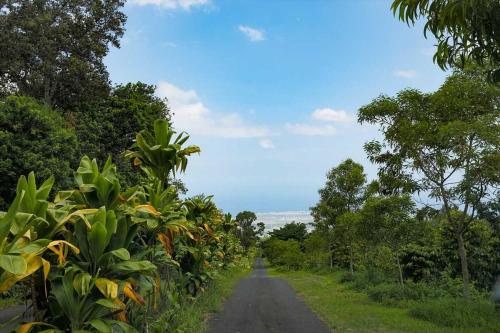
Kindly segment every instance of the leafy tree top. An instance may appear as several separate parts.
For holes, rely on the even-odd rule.
[[[449,77],[439,90],[433,93],[422,93],[418,90],[408,89],[401,91],[395,97],[381,96],[368,105],[359,110],[359,122],[364,123],[377,124],[384,137],[385,142],[371,141],[364,146],[371,161],[379,165],[379,174],[393,182],[386,182],[385,186],[420,191],[429,191],[431,196],[440,200],[448,211],[458,207],[464,208],[464,214],[472,218],[476,212],[477,205],[492,192],[494,184],[498,184],[500,177],[498,166],[500,162],[499,114],[500,100],[500,91],[497,86],[488,85],[482,77],[475,73],[456,73]]]
[[[426,21],[423,34],[432,33],[438,42],[434,59],[443,70],[449,66],[457,66],[462,69],[470,59],[482,66],[491,66],[490,77],[494,82],[500,82],[500,2],[493,0],[470,0],[466,1],[448,0],[394,0],[391,8],[399,19],[409,24],[415,24],[421,17]]]
[[[97,98],[105,98],[109,90],[108,74],[103,61],[111,45],[119,48],[119,38],[123,35],[126,16],[120,11],[124,4],[123,0],[96,0],[50,1],[14,0],[2,2],[0,9],[0,71],[0,94],[15,90],[22,94],[28,95],[44,101],[48,105],[66,110],[87,103],[92,103]]]
[[[336,167],[332,168],[327,175],[327,180],[325,186],[319,190],[320,200],[317,205],[311,208],[312,213],[317,223],[323,223],[330,224],[334,222],[335,218],[347,212],[356,210],[362,204],[364,197],[364,189],[366,181],[366,176],[362,165],[355,162],[351,159],[347,159]]]
[[[295,240],[299,242],[303,242],[307,235],[307,227],[305,223],[301,223],[291,222],[293,223],[288,223],[278,229],[276,229],[269,233],[271,237],[277,238],[281,240]]]

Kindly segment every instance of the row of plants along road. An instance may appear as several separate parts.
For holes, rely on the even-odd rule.
[[[59,191],[51,199],[51,191],[54,181],[53,176],[38,185],[34,173],[19,178],[14,199],[6,212],[0,215],[0,292],[5,293],[20,283],[28,286],[33,320],[20,326],[18,332],[38,331],[51,332],[122,332],[155,331],[147,326],[166,311],[203,291],[216,272],[237,265],[246,254],[236,233],[236,224],[229,214],[224,216],[209,197],[201,195],[184,200],[180,200],[177,188],[170,180],[175,172],[185,172],[189,156],[200,151],[198,146],[186,146],[188,135],[174,133],[166,120],[155,120],[153,131],[143,131],[136,135],[136,143],[125,154],[143,175],[140,182],[126,189],[121,188],[115,165],[109,158],[101,168],[96,161],[84,155],[74,175],[75,188]],[[18,103],[17,98],[10,98],[5,103]]]
[[[254,232],[244,221],[235,222],[230,215],[223,215],[208,195],[182,199],[188,190],[174,174],[186,170],[188,156],[199,151],[197,146],[186,147],[187,135],[176,135],[171,127],[171,112],[166,99],[155,95],[156,86],[138,82],[113,85],[103,60],[113,46],[119,49],[127,18],[123,11],[125,2],[120,0],[100,1],[75,0],[71,1],[8,1],[0,5],[0,207],[6,213],[0,213],[0,306],[29,298],[28,305],[35,321],[21,327],[20,331],[148,331],[173,329],[171,325],[175,320],[169,313],[176,311],[206,289],[216,272],[237,269],[248,260],[246,252],[253,242]],[[157,326],[159,318],[168,320]]]
[[[308,232],[305,224],[291,224],[270,233],[270,238],[262,243],[265,255],[272,264],[290,269],[327,269],[338,268],[347,270],[342,280],[357,290],[367,292],[372,299],[388,305],[405,306],[411,303],[411,312],[413,316],[449,326],[466,327],[480,327],[491,324],[499,331],[499,315],[490,299],[500,303],[500,286],[499,153],[499,87],[488,83],[482,74],[474,71],[456,71],[436,92],[425,93],[412,89],[403,90],[394,97],[381,96],[359,110],[358,121],[378,126],[383,140],[366,142],[365,150],[370,160],[379,166],[378,179],[368,183],[363,166],[349,158],[328,172],[325,186],[319,190],[320,201],[311,209],[314,220],[312,232]]]

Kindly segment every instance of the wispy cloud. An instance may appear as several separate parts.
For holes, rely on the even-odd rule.
[[[275,147],[273,142],[269,139],[261,139],[259,142],[259,144],[262,148],[267,149],[274,149]]]
[[[202,7],[210,4],[210,0],[131,0],[130,3],[141,6],[154,5],[163,9],[173,10],[177,9],[188,10],[195,7]]]
[[[333,122],[347,122],[352,121],[352,117],[344,110],[336,110],[329,108],[320,108],[315,110],[312,114],[312,118],[318,120]]]
[[[312,125],[301,123],[287,123],[284,128],[290,133],[298,135],[311,136],[330,136],[334,135],[338,132],[335,127],[331,125]]]
[[[177,48],[177,44],[173,42],[165,41],[163,42],[162,42],[159,44],[163,47]]]
[[[251,41],[254,42],[264,41],[266,38],[264,30],[261,30],[247,26],[243,25],[239,25],[238,29],[241,32]]]
[[[414,78],[418,75],[417,74],[415,70],[395,70],[393,73],[394,76],[409,79]]]
[[[160,81],[157,85],[157,95],[168,99],[169,105],[174,113],[173,122],[176,129],[187,131],[193,134],[230,138],[264,138],[273,135],[272,131],[268,127],[249,124],[244,121],[238,113],[216,113],[210,110],[199,98],[195,90],[186,90],[178,87],[166,81]]]

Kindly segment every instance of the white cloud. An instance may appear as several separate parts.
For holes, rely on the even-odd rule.
[[[254,42],[262,41],[266,39],[264,31],[247,26],[243,25],[239,25],[238,29],[251,41]]]
[[[317,120],[327,121],[334,122],[348,122],[352,120],[351,116],[344,110],[336,110],[329,108],[319,108],[321,109],[317,109],[312,113],[312,117]]]
[[[285,126],[286,130],[292,134],[308,136],[331,136],[336,134],[337,132],[335,127],[331,125],[324,125],[320,126],[298,123],[293,124],[288,122]]]
[[[210,0],[131,0],[130,3],[141,6],[154,5],[164,9],[173,10],[178,9],[189,10],[192,8],[205,6],[210,4]]]
[[[221,114],[212,112],[199,98],[195,90],[185,90],[165,81],[160,81],[157,85],[157,95],[168,99],[169,105],[173,112],[173,123],[176,129],[186,131],[192,134],[230,138],[264,138],[273,135],[270,129],[266,127],[253,125],[245,123],[237,113],[225,113]]]
[[[274,144],[271,140],[267,139],[261,139],[259,142],[259,144],[262,148],[267,149],[273,149],[275,148]]]
[[[408,79],[415,78],[417,74],[415,70],[397,70],[393,72],[393,75],[399,77],[406,78]]]

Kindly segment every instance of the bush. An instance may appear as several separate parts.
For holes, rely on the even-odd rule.
[[[400,284],[392,283],[386,283],[371,287],[368,291],[368,296],[374,301],[388,305],[397,306],[402,305],[407,302],[418,301],[427,299],[431,299],[444,296],[446,292],[443,290],[435,288],[433,286],[423,283],[418,283],[408,282],[402,286]]]
[[[355,280],[355,275],[354,275],[349,272],[343,272],[340,278],[340,283],[347,283],[354,282]]]
[[[378,270],[372,269],[364,271],[354,273],[354,278],[349,278],[352,282],[351,286],[354,290],[359,291],[367,291],[372,287],[384,283],[388,281],[388,279],[384,273]],[[350,281],[345,280],[346,283]]]
[[[72,167],[76,162],[77,144],[76,135],[71,131],[65,128],[64,119],[55,111],[29,97],[19,96],[10,96],[0,101],[0,209],[6,208],[7,203],[11,202],[15,196],[17,180],[21,175],[25,175],[35,170],[39,181],[53,175],[55,179],[54,191],[72,185]]]
[[[415,303],[410,310],[410,315],[416,318],[428,321],[439,325],[456,328],[483,328],[482,332],[500,332],[500,320],[498,320],[500,314],[496,312],[493,304],[485,301],[466,301],[460,298],[444,298],[432,300],[424,303]]]
[[[293,240],[289,240],[285,241],[274,238],[270,238],[264,245],[264,253],[267,258],[271,264],[279,266],[283,266],[289,269],[297,269],[301,268],[304,262],[304,255],[300,249],[300,245],[297,241]]]

